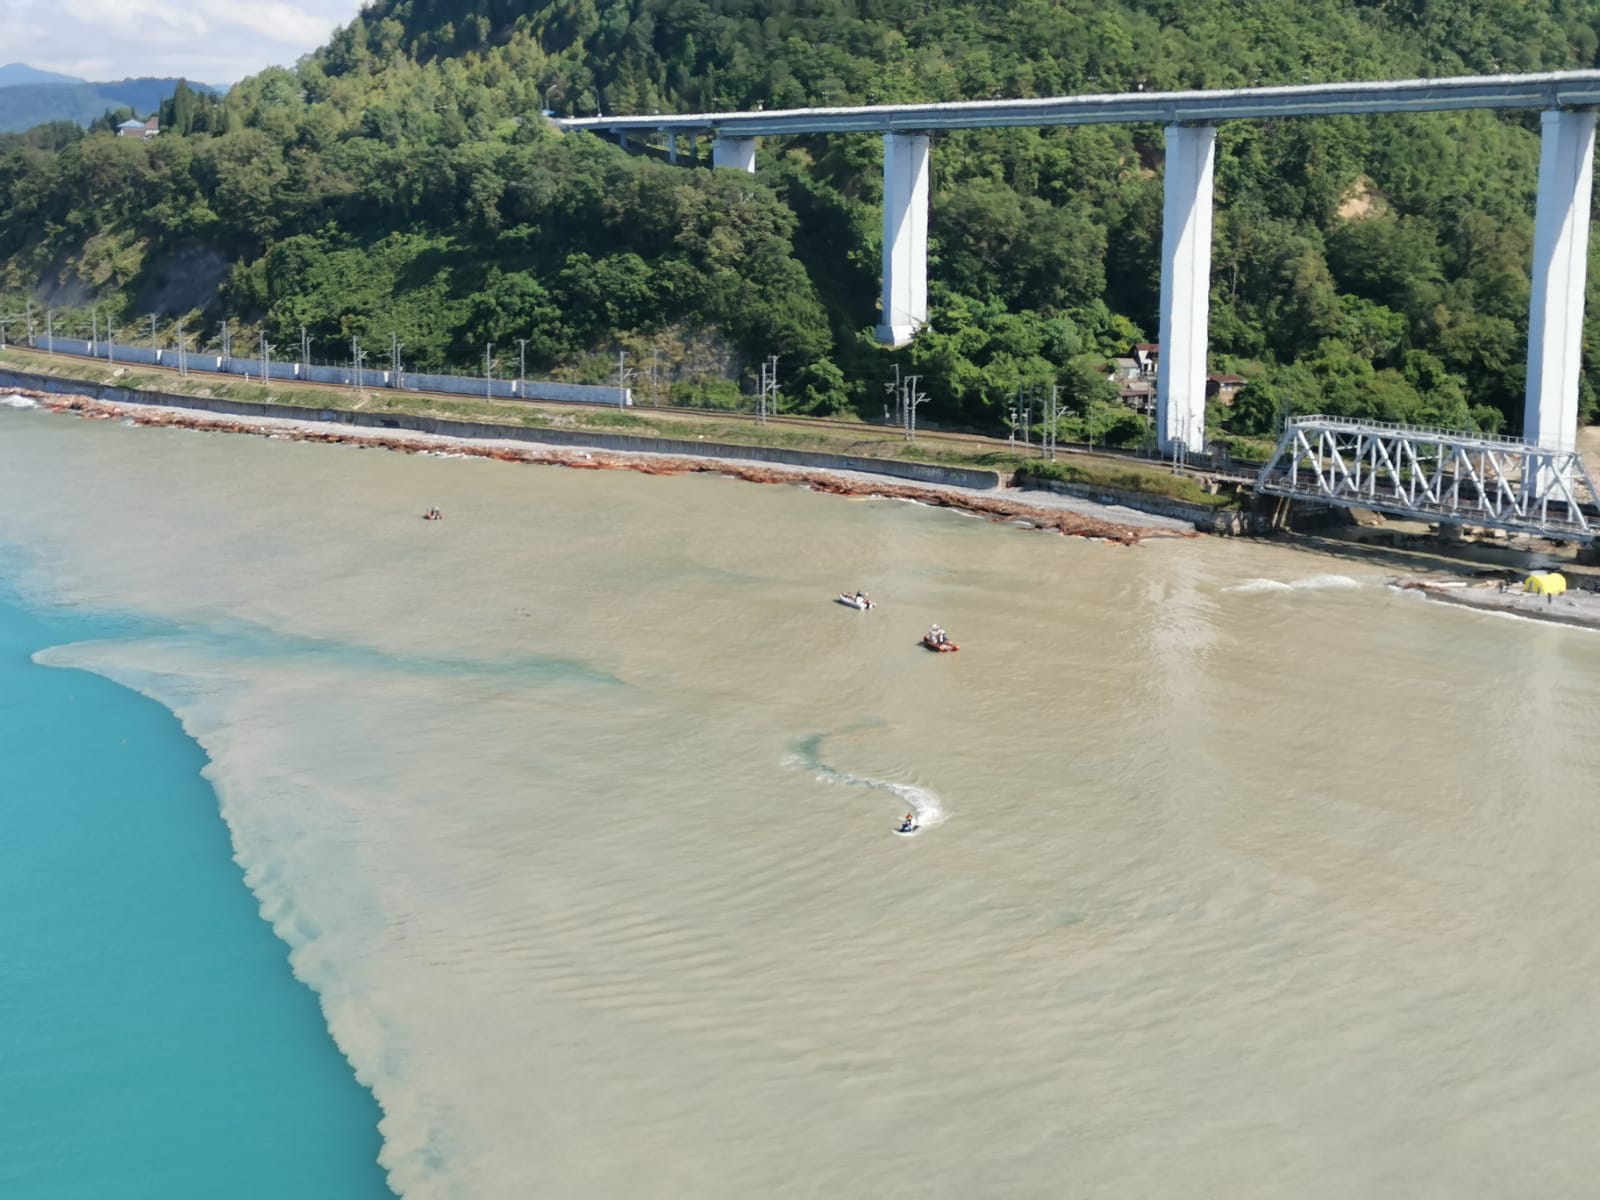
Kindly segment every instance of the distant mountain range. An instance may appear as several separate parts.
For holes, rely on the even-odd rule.
[[[110,82],[91,82],[62,74],[40,70],[19,62],[0,66],[0,132],[19,132],[47,122],[67,120],[84,126],[110,109],[126,107],[145,117],[175,92],[177,78],[141,78]],[[223,89],[191,82],[190,88],[220,93]]]

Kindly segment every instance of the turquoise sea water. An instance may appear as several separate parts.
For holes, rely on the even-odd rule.
[[[38,648],[117,633],[110,622],[39,612],[0,590],[0,1076],[0,1195],[12,1200],[368,1198],[392,1196],[377,1162],[379,1108],[332,1042],[313,994],[292,976],[285,948],[263,920],[235,862],[213,790],[200,774],[206,759],[166,708],[97,676],[36,665],[30,657]]]

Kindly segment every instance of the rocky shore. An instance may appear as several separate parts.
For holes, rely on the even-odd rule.
[[[952,508],[990,519],[1128,546],[1150,538],[1194,537],[1200,535],[1175,523],[1145,524],[1099,517],[1062,504],[1047,493],[997,494],[949,485],[910,484],[858,472],[784,466],[736,460],[537,446],[492,438],[477,439],[404,431],[379,431],[299,419],[221,415],[158,405],[123,404],[84,397],[18,390],[42,408],[96,420],[119,419],[136,424],[345,444],[410,453],[444,452],[506,461],[593,470],[628,470],[657,475],[711,473],[759,483],[805,484],[813,489],[840,495],[887,497]]]

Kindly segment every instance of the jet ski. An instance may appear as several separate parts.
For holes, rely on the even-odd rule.
[[[875,603],[863,595],[853,595],[840,593],[836,598],[836,602],[862,611],[869,610],[875,607]]]
[[[911,836],[916,834],[920,829],[920,824],[915,821],[903,821],[900,825],[894,832],[901,836]]]

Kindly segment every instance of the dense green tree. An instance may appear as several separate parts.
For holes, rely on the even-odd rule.
[[[0,139],[0,291],[40,291],[72,276],[130,315],[149,275],[197,258],[236,264],[201,299],[292,344],[303,325],[319,345],[399,336],[414,366],[479,370],[485,343],[527,342],[530,366],[572,374],[607,370],[617,345],[669,347],[672,393],[727,398],[751,362],[778,353],[791,405],[877,414],[894,363],[925,376],[929,419],[1002,429],[1016,397],[1060,389],[1073,431],[1132,438],[1143,422],[1119,414],[1104,364],[1157,332],[1164,148],[1159,126],[967,130],[939,135],[933,155],[929,324],[911,347],[886,353],[866,333],[877,321],[882,145],[876,137],[766,139],[758,176],[665,166],[660,147],[629,153],[587,135],[559,135],[538,113],[717,110],[1246,85],[1592,66],[1600,40],[1600,0],[1225,0],[1189,7],[1162,0],[539,0],[377,0],[293,70],[269,69],[219,97],[181,82],[160,110],[164,134],[147,142],[111,137],[112,113],[88,137],[55,126]],[[1529,114],[1462,113],[1225,124],[1218,135],[1212,350],[1251,382],[1223,421],[1237,433],[1269,433],[1285,413],[1323,410],[1514,429],[1520,421],[1538,132]],[[1600,311],[1589,305],[1582,403],[1592,412],[1600,363]]]

